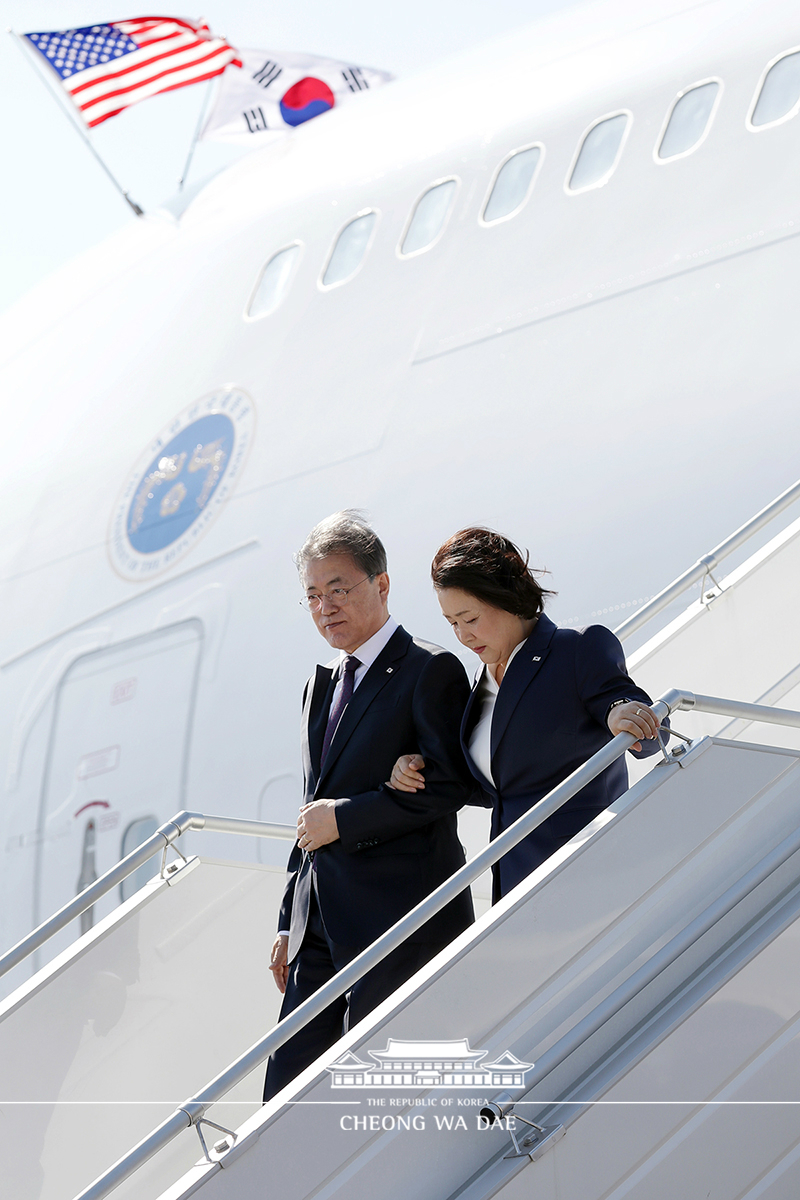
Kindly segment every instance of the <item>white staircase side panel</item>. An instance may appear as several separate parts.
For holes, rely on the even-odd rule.
[[[326,1197],[438,1200],[457,1194],[509,1141],[509,1133],[477,1131],[477,1108],[502,1088],[333,1088],[328,1067],[348,1050],[365,1063],[391,1039],[420,1042],[466,1039],[491,1062],[507,1050],[526,1063],[540,1062],[552,1050],[554,1066],[525,1095],[531,1116],[566,1095],[698,970],[800,880],[800,850],[587,1037],[556,1054],[557,1044],[665,945],[798,826],[800,815],[800,757],[794,752],[706,740],[678,764],[657,768],[582,834],[538,870],[276,1098],[241,1126],[237,1143],[221,1165],[199,1164],[163,1193],[161,1200],[180,1200],[202,1192],[203,1200],[253,1200],[269,1189],[284,1200]],[[800,996],[800,981],[790,973],[786,996],[766,973],[754,999],[778,1026]],[[425,1129],[342,1127],[341,1118],[395,1118],[400,1114],[423,1116]],[[656,1099],[686,1099],[679,1074],[657,1079]],[[437,1129],[437,1117],[463,1115],[465,1128]],[[701,1036],[686,1049],[702,1073],[704,1046]],[[548,1152],[531,1172],[552,1173],[554,1156]],[[636,1141],[627,1143],[631,1167],[636,1163]],[[570,1133],[556,1149],[569,1155]],[[579,1192],[555,1190],[559,1199]],[[742,1061],[733,1043],[734,1066]]]
[[[474,805],[467,805],[457,813],[459,839],[464,848],[467,859],[471,859],[484,849],[490,839],[491,817],[491,810]],[[491,905],[492,885],[492,874],[490,869],[477,879],[471,886],[474,910],[476,917],[483,915]]]
[[[166,881],[152,881],[0,1003],[0,1137],[5,1148],[0,1191],[9,1200],[70,1200],[179,1104],[240,1053],[277,1018],[280,998],[267,968],[276,914],[285,874],[270,867],[194,859]],[[153,1167],[152,1189],[154,1193],[197,1159],[196,1147],[186,1141]],[[260,1094],[254,1081],[229,1097],[231,1119],[240,1120],[259,1106]]]
[[[800,697],[800,634],[796,598],[800,591],[800,522],[799,518],[721,581],[722,592],[709,602],[695,601],[684,612],[627,658],[630,673],[654,698],[672,687],[689,688],[696,693],[792,708]],[[770,726],[730,722],[729,718],[698,712],[681,712],[674,717],[676,728],[690,736],[717,735],[740,737],[747,730],[747,739],[800,748],[800,731],[786,728],[770,733]],[[646,761],[639,763],[627,756],[631,779],[639,778],[650,767]],[[705,590],[717,591],[709,579]]]
[[[523,1164],[511,1179],[506,1175],[507,1163],[495,1163],[465,1191],[461,1200],[473,1200],[490,1195],[509,1200],[562,1200],[567,1197],[595,1200],[673,1200],[679,1196],[737,1200],[795,1200],[800,1182],[800,921],[798,917],[733,976],[570,1125],[565,1136],[539,1162]]]

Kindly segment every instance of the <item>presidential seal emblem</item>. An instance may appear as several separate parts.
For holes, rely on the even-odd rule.
[[[166,571],[191,550],[213,522],[232,493],[244,466],[254,433],[255,415],[252,399],[241,390],[229,386],[195,402],[171,421],[142,453],[120,495],[112,516],[109,538],[109,551],[113,568],[126,580],[145,580]]]

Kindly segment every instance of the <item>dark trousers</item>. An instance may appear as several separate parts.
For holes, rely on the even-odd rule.
[[[380,963],[273,1053],[268,1062],[263,1101],[271,1099],[332,1045],[350,1028],[370,1012],[436,954],[443,947],[427,943],[406,942],[394,950]],[[315,895],[312,889],[307,927],[299,953],[291,964],[280,1014],[280,1020],[297,1008],[360,952],[359,948],[340,945],[331,941],[326,933]]]

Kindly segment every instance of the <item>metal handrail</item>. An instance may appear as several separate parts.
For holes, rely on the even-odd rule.
[[[614,633],[621,639],[631,635],[690,587],[693,583],[711,573],[714,567],[743,544],[796,499],[800,498],[800,481],[798,481],[707,554],[698,559],[696,563],[647,603],[614,629]]]
[[[225,832],[244,835],[295,840],[296,826],[201,814],[194,812],[182,811],[160,827],[155,833],[4,954],[0,958],[0,978],[16,966],[135,871],[139,867],[159,852],[163,852],[182,834],[189,831]]]
[[[209,1108],[269,1057],[272,1053],[391,952],[573,796],[623,754],[637,739],[631,734],[619,734],[605,746],[367,948],[307,1000],[278,1024],[77,1196],[74,1200],[102,1200],[185,1129],[202,1121]],[[672,688],[652,706],[660,720],[679,709],[693,709],[800,727],[800,712],[710,697]]]

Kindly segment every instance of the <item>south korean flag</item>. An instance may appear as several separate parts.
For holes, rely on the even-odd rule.
[[[204,125],[200,139],[257,146],[310,120],[393,78],[389,73],[314,56],[251,49],[238,51],[244,66],[225,70],[210,114]]]

